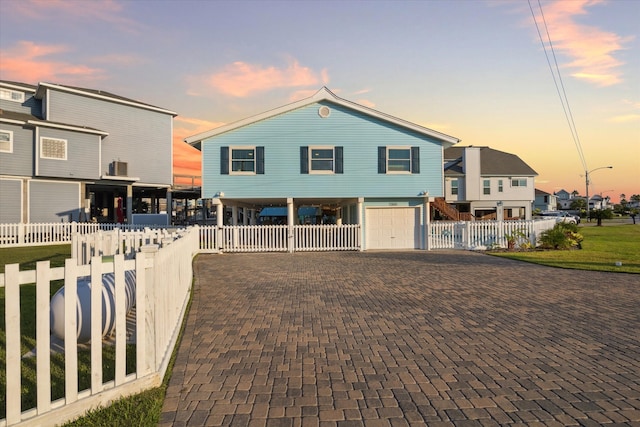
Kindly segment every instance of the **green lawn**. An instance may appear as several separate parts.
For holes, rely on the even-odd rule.
[[[555,267],[586,270],[613,272],[640,273],[640,225],[627,224],[623,225],[589,226],[579,227],[578,231],[584,236],[581,250],[512,252],[491,252],[492,255]],[[622,266],[616,266],[616,262],[621,262]]]

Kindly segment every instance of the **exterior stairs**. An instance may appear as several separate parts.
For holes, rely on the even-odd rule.
[[[455,221],[470,221],[474,219],[472,214],[467,212],[460,212],[453,206],[447,203],[444,198],[440,197],[436,197],[433,202],[432,205],[441,215],[447,219]]]

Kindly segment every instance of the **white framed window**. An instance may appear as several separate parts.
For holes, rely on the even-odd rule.
[[[503,180],[501,179],[499,180],[498,181],[498,192],[501,193],[503,192]]]
[[[491,193],[491,181],[489,180],[483,180],[483,194],[486,195],[490,195]]]
[[[387,173],[411,173],[411,147],[387,147]]]
[[[0,152],[5,153],[12,153],[13,151],[13,132],[11,131],[4,130],[0,130]]]
[[[46,159],[67,160],[67,140],[62,139],[45,137],[40,137],[40,157]]]
[[[451,179],[451,194],[454,195],[458,195],[459,193],[459,185],[457,177],[456,179]]]
[[[4,88],[0,88],[0,99],[8,100],[10,101],[23,103],[25,99],[25,95],[24,92],[18,91],[13,90]]]
[[[255,174],[256,168],[256,158],[255,147],[230,147],[231,154],[230,157],[231,166],[230,170],[231,174]]]
[[[511,180],[511,186],[514,187],[527,187],[527,179],[525,178],[515,178]]]
[[[335,158],[334,147],[324,146],[311,146],[309,149],[309,173],[334,173],[334,164]]]

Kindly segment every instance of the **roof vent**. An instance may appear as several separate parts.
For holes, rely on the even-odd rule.
[[[327,106],[322,106],[318,109],[318,113],[320,117],[325,118],[329,117],[329,116],[331,113],[331,111],[329,107]]]

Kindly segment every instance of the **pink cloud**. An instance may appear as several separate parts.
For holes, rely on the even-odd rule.
[[[129,32],[139,32],[142,28],[141,24],[123,16],[124,7],[124,3],[112,0],[97,0],[77,2],[64,0],[23,0],[19,1],[7,1],[3,3],[4,7],[15,16],[21,16],[31,20],[51,20],[56,19],[65,24],[68,20],[101,21],[106,22],[115,26],[122,30]]]
[[[620,68],[624,63],[614,57],[614,53],[625,48],[625,46],[632,38],[626,37],[592,26],[581,24],[576,21],[577,16],[588,14],[587,8],[602,3],[602,0],[580,0],[568,1],[560,0],[546,5],[543,10],[553,45],[555,50],[569,57],[571,61],[563,66],[573,70],[572,76],[600,86],[609,86],[622,82],[622,72]],[[534,9],[538,20],[538,25],[544,25],[539,10]],[[546,33],[542,29],[543,37]]]
[[[12,48],[0,51],[0,55],[3,59],[0,73],[1,79],[23,81],[27,82],[50,81],[61,83],[67,82],[76,84],[80,81],[93,81],[105,78],[104,70],[83,65],[52,59],[52,56],[68,52],[69,48],[63,45],[43,45],[28,41],[22,41]]]
[[[292,88],[310,86],[317,86],[323,81],[328,79],[326,69],[318,73],[307,67],[301,66],[298,61],[292,59],[286,67],[280,68],[273,66],[265,66],[238,61],[228,65],[218,72],[198,78],[191,78],[192,84],[202,85],[223,94],[233,97],[243,98],[257,93],[280,88]],[[195,95],[201,93],[201,88],[191,88],[188,93]]]

